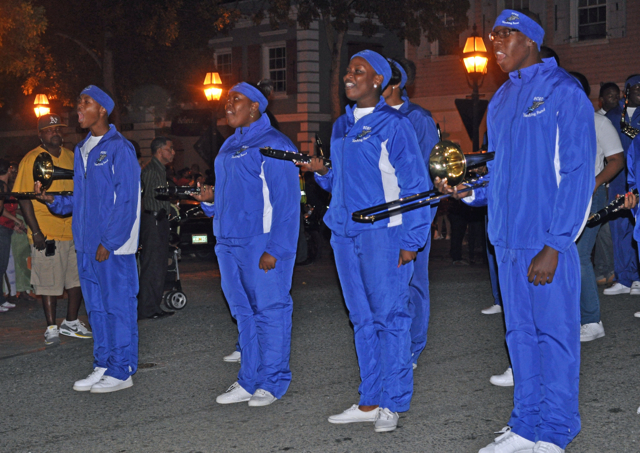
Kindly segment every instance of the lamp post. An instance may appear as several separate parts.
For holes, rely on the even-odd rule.
[[[479,112],[479,87],[482,85],[484,77],[487,71],[488,55],[487,50],[482,37],[478,36],[476,29],[476,25],[474,23],[472,35],[467,38],[463,51],[463,60],[467,74],[467,80],[469,85],[473,90],[471,97],[473,113],[472,116],[472,140],[474,152],[479,150],[479,127],[481,119]]]
[[[45,94],[36,94],[34,101],[34,108],[35,114],[38,119],[42,116],[50,113],[49,101]]]
[[[207,99],[212,105],[210,141],[211,146],[209,167],[212,175],[214,170],[214,163],[215,153],[217,146],[217,115],[218,101],[220,100],[222,93],[222,82],[218,72],[207,72],[204,83],[204,92]]]

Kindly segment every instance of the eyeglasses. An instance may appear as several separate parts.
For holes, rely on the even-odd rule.
[[[498,37],[502,39],[504,39],[510,36],[510,34],[515,32],[519,32],[521,31],[513,28],[504,28],[497,31],[498,32],[493,32],[489,33],[489,38],[492,42],[493,41]]]

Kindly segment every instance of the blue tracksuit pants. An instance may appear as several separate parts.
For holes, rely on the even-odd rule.
[[[411,334],[411,357],[412,363],[417,363],[420,355],[426,346],[428,326],[430,317],[429,277],[428,272],[430,247],[431,243],[431,235],[429,235],[425,247],[418,252],[414,265],[414,271],[409,284],[409,312],[412,320],[410,332]]]
[[[578,404],[580,356],[580,262],[576,247],[572,245],[567,252],[559,254],[556,272],[552,284],[534,286],[527,278],[528,267],[538,250],[517,250],[495,247],[498,260],[500,284],[507,330],[506,337],[515,380],[514,397],[514,407],[509,424],[515,433],[533,442],[540,441],[550,442],[564,448],[578,433],[581,427]]]
[[[398,226],[365,231],[352,238],[341,237],[334,233],[331,240],[343,294],[354,329],[355,344],[360,370],[361,384],[359,388],[360,405],[377,405],[395,412],[403,412],[409,410],[413,389],[413,372],[411,362],[411,318],[409,314],[409,281],[413,272],[413,263],[398,267],[400,247]]]
[[[633,232],[634,226],[631,221],[632,215],[628,212],[624,211],[613,219],[609,221],[610,230],[613,244],[614,266],[617,281],[626,287],[631,287],[632,283],[640,279],[638,271],[638,256],[637,245],[633,237]],[[626,193],[626,176],[627,172],[623,169],[610,183],[608,194],[610,202],[614,200],[617,195]]]
[[[112,252],[108,259],[100,263],[95,258],[95,254],[77,253],[79,278],[89,320],[93,332],[94,350],[94,367],[108,368],[104,374],[124,381],[136,372],[138,364],[138,339],[137,308],[138,278],[135,255],[116,255]]]
[[[293,302],[289,293],[291,286],[295,258],[277,261],[275,269],[265,272],[259,268],[259,261],[266,248],[269,237],[268,233],[253,237],[240,239],[219,239],[215,247],[221,276],[222,289],[229,305],[232,316],[236,319],[239,333],[238,339],[241,351],[241,366],[238,375],[238,382],[246,391],[253,394],[258,388],[271,392],[276,398],[281,398],[286,392],[291,381],[291,372],[289,366]]]

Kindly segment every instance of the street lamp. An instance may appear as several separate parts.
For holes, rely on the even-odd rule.
[[[36,94],[34,102],[35,107],[34,108],[35,114],[37,118],[50,113],[49,102],[47,96],[44,94]]]
[[[220,100],[222,93],[222,82],[218,72],[207,72],[204,82],[204,93],[208,101],[212,103],[211,129],[210,136],[210,145],[211,145],[209,166],[211,175],[213,175],[215,153],[217,146],[217,110],[218,104],[216,102]]]
[[[467,73],[469,86],[473,89],[471,97],[473,113],[472,116],[472,134],[473,152],[479,150],[479,124],[481,120],[479,109],[479,99],[480,97],[478,89],[482,85],[484,77],[487,71],[488,55],[487,50],[482,37],[478,36],[476,29],[476,25],[474,23],[472,35],[467,38],[463,51],[463,60]]]

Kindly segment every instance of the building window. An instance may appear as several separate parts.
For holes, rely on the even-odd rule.
[[[453,32],[454,18],[445,13],[439,15],[439,17],[445,25],[441,38],[438,40],[437,53],[438,56],[455,55],[460,52],[459,45],[459,34]]]
[[[607,34],[606,21],[606,0],[579,0],[578,5],[578,40],[585,40],[606,38]]]
[[[216,68],[221,78],[223,85],[228,86],[233,82],[232,56],[231,51],[227,53],[216,53]]]
[[[286,46],[274,47],[268,49],[268,78],[272,80],[274,85],[274,92],[286,92],[287,88],[286,83],[287,83],[286,78],[287,69],[286,65],[287,59],[286,50]]]
[[[529,0],[505,0],[505,9],[511,9],[524,11],[525,10],[529,10]]]

